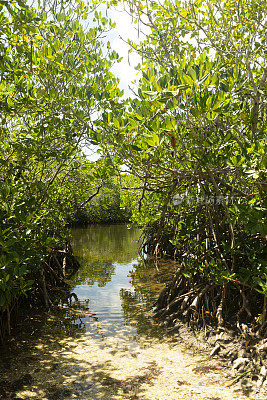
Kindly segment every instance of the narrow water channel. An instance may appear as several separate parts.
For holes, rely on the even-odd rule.
[[[72,229],[72,244],[75,255],[80,259],[81,267],[70,281],[70,292],[62,296],[56,309],[42,315],[29,317],[29,329],[25,332],[25,325],[18,326],[19,338],[12,340],[5,349],[0,349],[0,400],[69,400],[73,399],[84,400],[223,400],[244,399],[241,393],[231,388],[225,388],[226,374],[222,366],[217,368],[200,353],[188,349],[187,345],[182,343],[178,336],[167,338],[165,331],[152,321],[149,312],[163,285],[172,275],[177,265],[169,261],[161,263],[159,267],[152,263],[144,262],[138,255],[140,230],[134,228],[128,229],[126,225],[109,225]],[[209,374],[204,376],[195,372],[203,362]]]
[[[109,226],[92,226],[85,228],[72,229],[72,244],[74,253],[80,260],[82,266],[75,276],[72,281],[73,291],[77,296],[80,304],[87,304],[92,316],[86,316],[82,320],[87,335],[102,339],[119,334],[122,337],[135,338],[139,327],[136,324],[136,314],[133,308],[139,305],[142,309],[152,299],[148,292],[143,294],[139,292],[141,281],[137,282],[136,268],[143,268],[143,262],[138,256],[140,231],[135,228],[129,228],[125,225],[113,225]]]
[[[162,330],[153,323],[148,313],[162,286],[165,279],[171,276],[172,270],[169,265],[159,273],[155,265],[144,261],[139,255],[140,241],[140,230],[133,227],[129,228],[125,225],[95,225],[84,228],[77,228],[72,230],[72,243],[74,254],[80,259],[81,267],[71,281],[72,291],[78,299],[78,303],[72,304],[78,307],[83,305],[87,307],[88,314],[82,320],[84,332],[95,339],[103,339],[116,336],[129,341],[137,339],[139,334],[159,335]]]

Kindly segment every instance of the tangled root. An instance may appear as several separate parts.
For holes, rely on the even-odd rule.
[[[220,286],[213,283],[198,279],[189,279],[183,272],[183,267],[178,269],[173,278],[169,283],[161,292],[153,308],[152,313],[153,317],[156,321],[172,330],[174,330],[180,326],[180,321],[186,321],[189,326],[193,328],[209,325],[220,327],[226,327],[239,330],[244,335],[255,335],[262,336],[266,335],[266,312],[267,302],[265,297],[248,287],[242,287],[239,283],[235,284],[230,282]],[[261,311],[262,324],[259,324],[257,319]]]

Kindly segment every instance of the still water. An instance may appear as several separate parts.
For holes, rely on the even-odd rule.
[[[22,335],[21,340],[11,341],[4,351],[0,351],[0,398],[14,398],[15,392],[22,400],[54,400],[73,399],[112,400],[125,399],[125,393],[129,393],[131,399],[144,383],[150,384],[150,379],[160,373],[152,351],[144,358],[142,353],[149,349],[156,337],[162,336],[161,328],[150,318],[151,306],[157,297],[165,279],[163,269],[142,260],[138,255],[140,231],[135,228],[128,229],[126,225],[99,226],[95,225],[84,228],[72,229],[72,245],[75,256],[79,258],[81,266],[74,276],[70,279],[68,290],[60,293],[59,304],[48,312],[35,316],[29,316],[29,329]],[[165,269],[170,272],[169,262]]]
[[[21,339],[11,340],[4,349],[0,349],[0,398],[5,400],[9,399],[34,400],[109,400],[142,399],[159,400],[167,398],[171,400],[184,399],[240,399],[244,397],[221,395],[222,388],[219,384],[210,390],[212,382],[206,379],[207,393],[203,385],[203,375],[198,379],[192,372],[192,365],[198,366],[202,359],[183,356],[178,346],[174,348],[171,340],[167,341],[163,331],[150,317],[151,308],[165,282],[171,277],[177,265],[170,261],[162,262],[158,265],[144,261],[138,257],[138,240],[140,233],[136,228],[128,229],[125,225],[91,226],[86,228],[72,229],[72,245],[76,256],[80,258],[81,267],[69,282],[71,292],[63,292],[58,306],[38,316],[29,315],[29,330],[23,334],[24,323],[21,327]]]
[[[75,255],[80,259],[81,267],[71,281],[72,292],[76,295],[72,297],[71,307],[84,308],[87,313],[74,317],[72,323],[79,326],[79,330],[96,339],[103,339],[114,335],[123,337],[134,338],[141,333],[157,334],[159,330],[151,320],[149,312],[162,286],[167,274],[171,274],[171,269],[169,263],[166,269],[162,265],[160,273],[155,265],[144,261],[137,253],[140,246],[140,230],[134,227],[129,228],[125,225],[118,225],[100,226],[95,225],[84,228],[77,228],[72,230],[72,245]]]
[[[82,320],[88,335],[99,336],[108,336],[112,335],[116,332],[132,334],[136,334],[136,328],[126,324],[124,308],[127,307],[126,303],[129,296],[136,299],[134,287],[131,282],[131,273],[140,260],[138,260],[138,252],[140,232],[137,228],[128,229],[126,225],[113,225],[109,226],[90,226],[86,228],[78,228],[72,230],[72,244],[75,256],[79,257],[82,266],[72,280],[73,291],[77,296],[80,304],[84,304],[88,303],[89,315],[84,317]]]

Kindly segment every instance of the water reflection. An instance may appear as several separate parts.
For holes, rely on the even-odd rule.
[[[125,225],[93,225],[83,228],[77,228],[72,230],[72,244],[76,255],[82,257],[84,261],[88,261],[90,263],[94,262],[127,263],[137,258],[138,249],[139,245],[138,240],[140,236],[140,230],[136,228],[129,228]]]
[[[170,262],[161,268],[137,258],[139,229],[129,229],[125,226],[116,225],[114,226],[96,226],[73,230],[73,238],[72,242],[75,254],[81,258],[82,266],[70,283],[70,291],[61,294],[59,306],[38,316],[29,316],[29,329],[22,341],[13,341],[0,356],[0,397],[1,399],[1,384],[6,399],[12,394],[6,386],[11,387],[19,379],[29,376],[34,384],[17,388],[18,398],[25,399],[43,399],[50,400],[68,398],[82,398],[99,399],[112,399],[125,398],[126,393],[132,398],[144,383],[148,384],[152,376],[158,373],[155,365],[142,364],[142,354],[151,344],[150,337],[162,337],[162,331],[149,316],[149,311],[163,285],[166,275],[171,274]],[[143,366],[137,375],[135,369],[126,372],[136,358]],[[116,369],[121,371],[119,376],[115,378],[113,363]]]
[[[158,268],[153,264],[137,258],[138,252],[140,231],[135,228],[127,229],[126,225],[112,225],[110,226],[91,226],[87,228],[74,229],[72,233],[72,243],[75,255],[80,257],[82,266],[71,282],[72,290],[80,301],[89,301],[89,315],[79,316],[85,327],[87,335],[100,340],[114,335],[129,338],[144,333],[156,335],[160,329],[154,325],[149,315],[149,311],[163,285],[167,273],[172,274],[169,262],[164,274],[164,268],[159,272]]]
[[[79,257],[81,262],[81,267],[77,273],[73,278],[71,285],[73,291],[81,302],[89,299],[90,311],[96,316],[93,320],[91,316],[85,316],[82,320],[86,327],[87,335],[91,335],[96,338],[101,338],[112,335],[116,332],[120,331],[131,333],[135,330],[130,326],[126,326],[121,305],[120,290],[123,289],[132,291],[132,289],[129,279],[129,273],[136,261],[138,252],[140,231],[135,228],[128,229],[126,225],[121,225],[99,226],[96,225],[85,228],[72,229],[72,244],[75,255]]]
[[[129,290],[121,289],[120,293],[124,317],[127,324],[136,327],[137,335],[145,334],[150,337],[161,337],[163,333],[162,329],[150,318],[150,311],[153,304],[156,300],[160,291],[163,287],[166,280],[171,279],[173,273],[177,267],[176,263],[171,261],[165,262],[162,260],[158,268],[153,262],[141,260],[134,265],[134,269],[129,274],[131,287],[135,289],[130,291]]]
[[[71,291],[61,295],[60,306],[38,316],[29,314],[29,330],[26,337],[10,341],[4,350],[0,348],[0,398],[5,399],[60,400],[82,399],[103,400],[142,399],[164,398],[174,388],[172,398],[188,398],[188,386],[182,389],[179,381],[188,375],[189,357],[181,358],[180,352],[174,351],[158,326],[154,324],[149,315],[149,311],[165,280],[171,277],[177,267],[176,263],[170,261],[162,262],[157,266],[137,259],[138,238],[139,234],[138,230],[129,230],[124,226],[102,227],[94,226],[73,231],[73,246],[77,255],[83,258],[83,265],[71,283]],[[155,335],[163,340],[154,340]],[[157,377],[162,373],[162,377],[157,382]],[[210,388],[209,380],[206,387]],[[197,363],[199,359],[191,362]]]

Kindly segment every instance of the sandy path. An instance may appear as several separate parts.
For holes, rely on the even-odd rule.
[[[66,399],[95,400],[99,399],[112,400],[168,400],[219,400],[248,399],[237,386],[225,387],[231,380],[226,368],[217,360],[210,360],[205,353],[188,349],[181,343],[169,340],[165,341],[141,339],[135,342],[117,334],[102,341],[85,336],[75,340],[65,339],[54,343],[52,339],[41,340],[33,347],[31,356],[27,353],[27,363],[23,357],[18,361],[12,375],[8,374],[7,378],[18,377],[18,371],[31,374],[33,378],[33,383],[16,394],[18,398],[25,399],[53,400]]]

